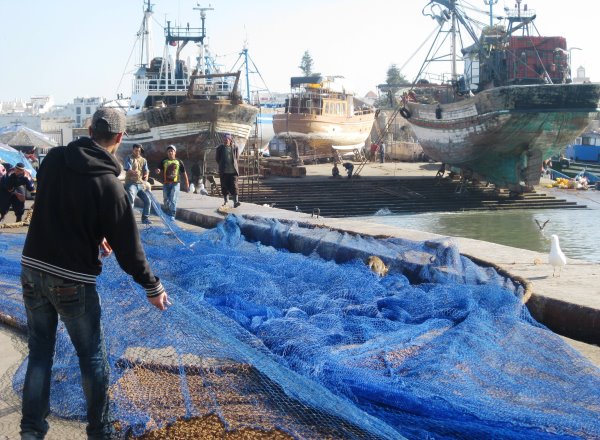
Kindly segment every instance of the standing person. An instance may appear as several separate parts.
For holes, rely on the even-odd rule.
[[[0,178],[0,221],[2,221],[12,205],[16,218],[17,223],[21,221],[25,208],[26,195],[25,188],[35,194],[35,187],[32,180],[23,163],[18,162],[15,167],[6,174]]]
[[[385,161],[385,153],[386,147],[385,143],[382,142],[380,146],[380,163],[382,163],[382,165]]]
[[[149,172],[147,161],[142,155],[144,151],[142,145],[135,143],[132,148],[132,154],[126,158],[124,167],[125,173],[125,187],[131,203],[133,207],[137,195],[143,202],[142,219],[142,223],[147,224],[153,223],[149,219],[151,208],[151,201],[146,189],[149,184],[147,183]]]
[[[370,149],[370,159],[372,162],[376,162],[377,152],[377,151],[379,147],[377,143],[372,143]]]
[[[39,190],[35,200],[35,208],[23,249],[21,279],[27,318],[29,356],[23,391],[21,430],[21,439],[43,438],[48,430],[49,396],[58,318],[62,320],[78,355],[84,393],[87,405],[87,439],[109,439],[111,427],[108,415],[109,368],[101,320],[101,306],[95,282],[103,267],[99,255],[99,245],[106,257],[114,250],[119,266],[144,288],[148,301],[160,310],[165,310],[170,303],[160,280],[154,276],[148,264],[136,224],[133,210],[123,186],[118,179],[120,166],[114,155],[120,144],[125,128],[125,116],[115,108],[101,108],[94,113],[89,131],[90,137],[82,137],[66,146],[53,148],[43,161],[38,176]]]
[[[241,205],[238,198],[238,179],[239,173],[238,164],[239,150],[233,143],[233,137],[229,134],[225,134],[224,143],[218,146],[216,152],[216,160],[218,165],[221,188],[224,199],[224,205],[228,204],[228,196],[230,193],[233,197],[235,208]]]
[[[169,216],[171,220],[175,220],[180,187],[180,177],[183,177],[184,186],[181,190],[188,191],[189,187],[189,180],[183,162],[176,158],[176,147],[173,145],[169,145],[166,150],[167,154],[167,158],[163,159],[156,171],[157,174],[162,175],[163,179],[163,198],[165,213]]]
[[[200,181],[202,173],[201,169],[200,162],[196,162],[192,165],[191,170],[191,183],[195,189],[193,191],[196,195],[200,189]]]

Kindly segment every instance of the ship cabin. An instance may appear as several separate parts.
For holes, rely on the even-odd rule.
[[[502,33],[496,34],[484,34],[481,38],[481,45],[473,45],[462,50],[465,70],[463,77],[459,78],[457,86],[460,92],[479,91],[492,87],[511,85],[556,84],[571,82],[566,40],[562,37],[513,36],[508,38]]]
[[[285,112],[292,114],[302,114],[345,118],[367,113],[371,113],[373,109],[369,107],[355,105],[355,100],[352,93],[348,92],[338,84],[334,84],[334,77],[310,76],[306,77],[291,77],[291,87],[292,93],[285,101]]]
[[[565,156],[569,159],[579,162],[585,162],[600,163],[600,132],[596,131],[591,131],[583,134],[579,137],[576,138],[575,142],[566,148]]]

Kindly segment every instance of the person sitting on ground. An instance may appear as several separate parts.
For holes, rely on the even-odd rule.
[[[352,177],[353,170],[354,166],[351,162],[347,162],[343,164],[343,167],[346,169],[347,173],[347,177],[350,178]]]
[[[26,193],[25,188],[35,194],[35,187],[30,175],[26,170],[24,164],[20,162],[10,171],[0,178],[0,221],[2,221],[11,207],[14,211],[17,223],[22,221],[22,217],[25,210]]]
[[[144,150],[141,144],[137,143],[132,146],[132,153],[125,161],[124,169],[126,173],[124,186],[126,190],[133,207],[137,195],[143,202],[142,223],[147,224],[151,224],[149,217],[151,209],[151,202],[149,194],[146,191],[150,186],[148,182],[149,170],[147,160],[142,155]]]
[[[336,162],[334,165],[332,169],[332,176],[333,178],[337,178],[341,176],[340,175],[339,169]]]

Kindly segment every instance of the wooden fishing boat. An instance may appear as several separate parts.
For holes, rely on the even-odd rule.
[[[455,50],[452,54],[452,70],[449,82],[437,85],[418,78],[415,87],[403,95],[403,106],[398,112],[408,120],[424,151],[429,157],[459,170],[465,178],[476,178],[516,192],[521,192],[539,183],[543,161],[556,154],[583,131],[600,110],[600,84],[571,82],[569,59],[565,38],[559,37],[533,37],[527,30],[536,16],[534,11],[521,8],[521,1],[517,0],[517,9],[507,11],[508,28],[490,25],[478,38],[469,26],[469,18],[458,6],[456,0],[432,0],[429,4],[437,6],[428,12],[440,24],[440,32],[451,32],[454,48],[460,23],[474,40],[473,45],[462,50],[462,59],[465,67],[464,74],[458,76],[456,68],[457,56]],[[514,35],[517,30],[523,31],[523,35]]]
[[[146,158],[153,164],[165,157],[166,147],[171,144],[177,146],[177,156],[187,164],[201,163],[204,168],[214,168],[214,154],[217,146],[222,143],[225,134],[231,134],[238,148],[243,149],[255,123],[258,108],[245,102],[239,91],[240,72],[221,72],[216,68],[204,43],[206,36],[205,23],[206,11],[213,8],[197,8],[200,12],[201,28],[174,27],[168,22],[165,31],[165,57],[150,57],[151,34],[149,23],[153,10],[148,0],[140,35],[145,37],[146,58],[135,73],[132,95],[126,110],[127,122],[127,134],[119,151],[121,156],[128,155],[134,142],[143,144]],[[197,64],[192,70],[181,58],[183,49],[189,42],[198,45]],[[175,50],[174,61],[167,55],[169,50]]]
[[[335,151],[362,151],[366,140],[370,133],[375,117],[375,108],[359,100],[336,80],[340,77],[326,76],[310,76],[308,77],[291,77],[292,94],[286,99],[285,113],[273,115],[273,127],[276,137],[284,141],[285,149],[271,149],[271,155],[290,154],[290,150],[298,144],[298,151],[301,156],[316,154],[332,156]]]

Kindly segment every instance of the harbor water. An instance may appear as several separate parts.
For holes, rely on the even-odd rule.
[[[540,252],[550,252],[550,236],[554,234],[559,236],[561,248],[568,258],[577,259],[600,263],[600,206],[593,203],[586,209],[533,210],[480,211],[412,214],[408,215],[386,215],[384,211],[373,217],[364,217],[364,220],[409,229],[414,229],[449,236],[460,236]]]

